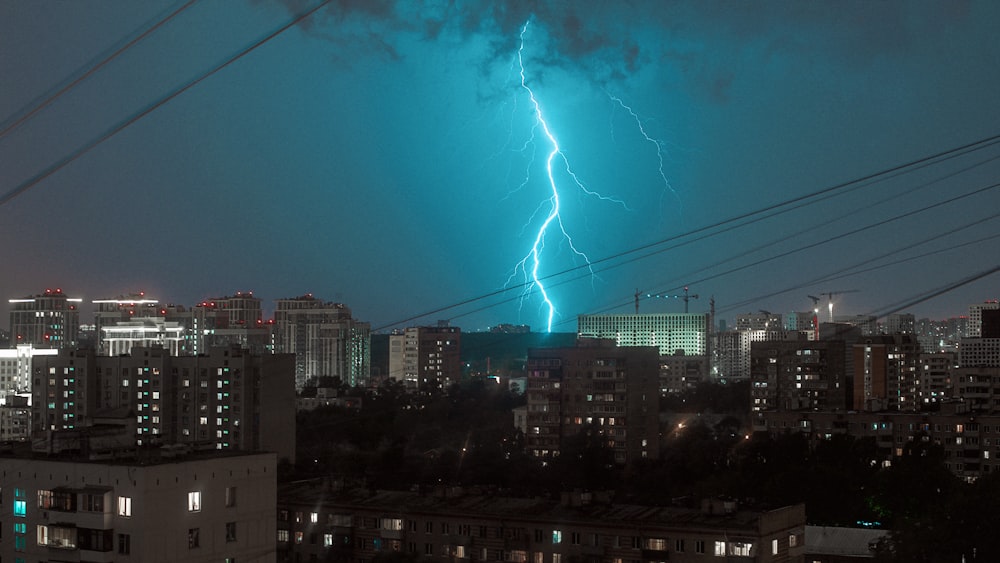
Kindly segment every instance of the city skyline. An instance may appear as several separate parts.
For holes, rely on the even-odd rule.
[[[0,93],[0,217],[7,243],[0,249],[2,306],[56,285],[89,301],[142,290],[162,300],[187,305],[249,287],[266,301],[308,293],[347,305],[374,329],[433,323],[442,318],[474,331],[504,322],[543,328],[546,313],[536,292],[519,301],[524,278],[517,270],[550,207],[543,163],[551,149],[537,131],[541,114],[579,182],[606,200],[574,187],[558,161],[553,181],[565,190],[563,225],[579,255],[563,237],[548,237],[542,274],[554,292],[557,331],[572,332],[578,314],[633,312],[633,293],[697,294],[690,311],[705,312],[713,296],[721,319],[760,309],[784,313],[811,309],[809,295],[857,289],[837,304],[843,314],[884,312],[994,267],[996,142],[927,162],[919,160],[996,136],[1000,109],[987,102],[1000,92],[993,64],[1000,54],[990,26],[1000,8],[988,2],[737,6],[722,3],[538,4],[472,2],[445,8],[430,5],[330,3],[271,40],[261,41],[318,3],[143,4],[82,2],[0,5],[0,76],[14,77]],[[937,320],[966,313],[969,305],[998,297],[995,275],[904,310]],[[151,33],[31,116],[34,107],[151,28]],[[682,301],[642,301],[640,312],[682,312]],[[825,194],[820,191],[908,163],[919,164]],[[260,46],[212,74],[205,73],[259,42]],[[123,128],[78,156],[75,152],[122,124]],[[203,80],[171,98],[165,98],[201,76]],[[592,277],[581,255],[594,262]]]

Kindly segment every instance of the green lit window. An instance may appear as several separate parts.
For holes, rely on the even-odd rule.
[[[26,515],[26,501],[22,500],[14,500],[14,516],[25,517]]]

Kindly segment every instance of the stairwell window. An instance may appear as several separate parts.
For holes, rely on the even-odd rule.
[[[201,492],[199,491],[188,492],[188,512],[201,512]]]

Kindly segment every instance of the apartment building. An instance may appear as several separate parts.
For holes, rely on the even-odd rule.
[[[79,305],[83,299],[70,297],[60,288],[46,290],[42,293],[22,298],[9,299],[10,311],[11,344],[15,346],[20,345],[31,345],[36,348],[71,348],[77,346],[80,328]]]
[[[797,505],[764,511],[741,510],[733,501],[704,501],[700,508],[665,507],[612,504],[592,493],[564,494],[560,500],[532,499],[466,494],[457,489],[441,489],[425,493],[417,492],[337,490],[321,482],[302,482],[280,487],[277,525],[278,561],[368,561],[394,552],[452,562],[502,561],[524,563],[568,563],[572,561],[668,561],[681,563],[711,560],[757,562],[802,562],[805,550],[805,506]]]
[[[408,389],[416,389],[424,385],[433,385],[440,388],[446,388],[461,381],[462,370],[461,351],[461,332],[460,327],[444,326],[407,327],[403,332],[390,335],[389,373],[391,379],[402,381]]]
[[[757,412],[769,410],[830,409],[845,409],[850,402],[850,381],[846,378],[844,344],[843,340],[807,340],[803,337],[797,340],[774,340],[754,342],[751,347],[751,410]]]
[[[709,354],[708,346],[709,314],[685,314],[613,314],[579,315],[577,333],[579,338],[590,338],[613,339],[620,347],[645,346],[656,346],[660,355],[674,355],[679,349],[689,356],[704,356]]]
[[[788,433],[801,433],[814,444],[838,434],[874,439],[880,456],[875,461],[886,466],[903,454],[906,447],[917,440],[943,447],[946,466],[958,477],[971,481],[983,475],[1000,471],[1000,413],[970,411],[966,402],[951,402],[943,404],[940,411],[916,413],[894,412],[852,412],[810,411],[791,412],[771,411],[754,413],[752,421],[754,432],[766,432],[773,436]]]
[[[563,440],[576,435],[588,425],[596,427],[614,451],[616,462],[622,464],[642,458],[656,458],[659,454],[659,353],[656,347],[618,347],[609,339],[579,339],[576,347],[529,349],[527,363],[527,421],[526,450],[533,455],[541,458],[559,455]]]
[[[128,462],[109,463],[64,459],[42,459],[11,455],[0,457],[0,490],[4,491],[0,523],[5,531],[0,546],[0,560],[14,562],[40,561],[193,562],[274,562],[275,554],[276,458],[274,454],[160,456],[154,450]]]
[[[302,388],[308,379],[326,376],[337,377],[350,386],[367,385],[370,375],[370,323],[355,320],[346,304],[321,301],[310,294],[297,297],[278,299],[275,314],[275,352],[295,354],[296,388]]]
[[[166,349],[136,347],[130,355],[96,356],[92,349],[62,350],[55,356],[35,360],[32,391],[32,433],[40,437],[47,432],[75,429],[90,424],[102,414],[116,411],[135,418],[135,445],[182,443],[228,451],[275,451],[282,458],[294,459],[295,412],[294,359],[290,354],[254,354],[242,348],[213,348],[210,353],[196,356],[173,356]]]

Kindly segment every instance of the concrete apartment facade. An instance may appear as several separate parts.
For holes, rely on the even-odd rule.
[[[40,561],[141,562],[274,562],[275,554],[276,457],[272,454],[152,457],[125,463],[112,463],[0,456],[0,486],[4,494],[0,522],[5,532],[0,543],[0,560],[14,562]]]
[[[527,419],[526,450],[536,457],[558,456],[564,439],[577,435],[587,426],[593,426],[604,436],[614,452],[616,462],[622,464],[642,458],[656,458],[659,454],[659,353],[656,347],[617,347],[610,339],[579,339],[577,347],[529,349],[527,363]]]
[[[299,483],[281,487],[277,531],[279,561],[370,561],[377,556],[396,552],[454,562],[501,561],[523,563],[569,563],[573,561],[655,561],[686,562],[721,561],[802,563],[805,551],[805,506],[797,505],[766,511],[740,510],[733,502],[705,501],[700,508],[658,507],[611,504],[589,493],[565,494],[561,500],[531,499],[465,494],[452,488],[427,493],[384,491],[337,491],[321,483]]]
[[[34,438],[40,438],[47,433],[77,429],[93,422],[95,418],[114,412],[134,419],[134,445],[178,443],[227,451],[274,451],[282,458],[295,459],[295,415],[294,358],[289,354],[255,354],[240,348],[213,348],[209,354],[194,356],[171,356],[166,349],[136,347],[129,356],[96,356],[92,350],[61,350],[59,355],[35,358],[32,391],[32,424]]]

